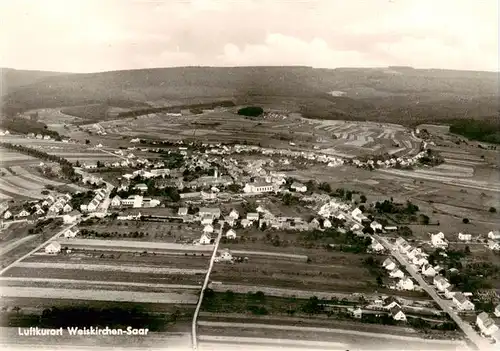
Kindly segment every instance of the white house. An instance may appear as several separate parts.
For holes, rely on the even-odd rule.
[[[452,284],[444,289],[444,294],[447,299],[452,299],[454,295],[456,292],[453,291],[455,287]]]
[[[465,234],[460,232],[458,235],[458,240],[461,241],[471,241],[472,239],[472,235],[470,234]]]
[[[188,213],[188,208],[184,207],[182,207],[178,209],[178,215],[181,216],[186,216]]]
[[[412,280],[408,277],[402,279],[398,282],[397,287],[401,290],[414,290],[414,284]]]
[[[246,219],[242,219],[241,222],[241,224],[243,228],[246,228],[251,226],[253,222],[245,218]]]
[[[220,254],[218,258],[218,261],[222,261],[227,262],[232,261],[233,258],[231,252],[230,253],[229,249],[223,249]]]
[[[497,326],[492,318],[490,318],[486,312],[483,312],[478,315],[477,316],[476,320],[476,324],[484,335],[490,336],[494,333],[499,330],[498,326]]]
[[[444,233],[440,232],[436,234],[431,234],[431,243],[433,247],[445,249],[447,248],[448,244],[445,240],[445,238]]]
[[[455,305],[459,310],[464,311],[472,311],[476,308],[475,307],[473,303],[467,299],[464,294],[460,292],[456,292],[453,296],[452,300]]]
[[[207,234],[208,233],[213,233],[214,231],[214,230],[213,226],[209,224],[210,225],[206,225],[203,230],[203,233]]]
[[[391,271],[395,269],[396,267],[396,263],[390,258],[388,258],[383,262],[382,266],[389,271]]]
[[[72,211],[73,209],[71,205],[67,203],[67,204],[64,205],[63,209],[63,213],[68,213]]]
[[[373,221],[372,223],[371,221],[370,227],[375,231],[380,230],[380,232],[383,228],[382,224],[378,223],[377,221]]]
[[[246,219],[250,221],[258,221],[259,219],[259,213],[257,212],[251,212],[247,213]]]
[[[488,240],[488,248],[491,250],[497,251],[500,250],[500,243],[494,240]]]
[[[73,238],[77,235],[79,231],[78,229],[74,227],[69,229],[64,232],[64,237],[69,238]]]
[[[79,211],[75,210],[63,215],[63,222],[66,224],[71,224],[76,222],[81,215],[81,214]]]
[[[18,214],[18,217],[25,217],[29,216],[29,212],[26,210],[25,209],[21,210]]]
[[[7,220],[11,218],[12,218],[13,215],[12,214],[8,209],[3,215],[3,218]]]
[[[371,249],[376,252],[379,252],[384,251],[385,248],[381,243],[374,239],[372,239]]]
[[[201,224],[204,225],[211,225],[213,222],[213,218],[211,216],[207,215],[205,215],[201,220]]]
[[[362,309],[358,307],[359,308],[354,309],[352,308],[348,309],[351,313],[353,317],[358,319],[362,318]]]
[[[500,240],[500,230],[496,230],[494,231],[490,231],[488,234],[488,238],[494,240]]]
[[[439,291],[444,292],[445,289],[451,285],[448,281],[447,279],[440,275],[438,275],[434,277],[433,282],[436,287]]]
[[[219,208],[208,208],[204,207],[199,209],[198,215],[201,219],[202,218],[205,216],[209,216],[213,218],[211,219],[216,219],[220,218],[221,214],[221,212]]]
[[[293,182],[290,187],[291,189],[296,191],[297,192],[306,192],[307,190],[307,186],[301,183],[297,182]]]
[[[60,243],[54,241],[49,244],[49,245],[45,247],[45,252],[49,254],[56,254],[60,252],[61,251],[61,247]]]
[[[426,257],[422,255],[417,255],[419,256],[414,257],[412,261],[412,263],[418,267],[421,267],[429,263]]]
[[[494,311],[494,315],[497,317],[500,317],[500,304],[498,305],[497,305]]]
[[[393,278],[404,278],[405,276],[405,275],[400,269],[396,269],[392,271],[389,274],[390,277]]]
[[[389,310],[389,311],[395,307],[401,308],[400,304],[396,301],[392,300],[394,301],[392,301],[383,307],[385,310]]]
[[[408,244],[406,240],[404,238],[400,237],[399,237],[395,240],[395,244],[396,248],[398,248],[401,252],[401,248],[406,245]]]
[[[326,228],[331,228],[332,226],[332,224],[330,220],[329,219],[325,219],[323,222],[323,227]]]
[[[199,243],[203,245],[207,245],[210,244],[211,240],[211,238],[208,234],[204,233],[203,233],[200,238]]]
[[[390,313],[393,319],[399,321],[406,321],[406,317],[400,307],[396,306],[394,306],[390,311]]]
[[[115,195],[111,201],[110,205],[112,206],[110,207],[117,207],[121,206],[122,202],[122,200],[120,196],[116,195]]]
[[[434,268],[430,265],[424,265],[422,268],[422,274],[427,277],[434,277],[437,273]]]
[[[363,215],[362,211],[358,208],[356,208],[351,212],[351,216],[358,222],[360,223],[367,218],[367,217]]]
[[[361,225],[357,223],[354,223],[352,227],[349,229],[354,232],[355,231],[362,229]]]
[[[226,233],[226,238],[229,239],[235,239],[236,237],[236,233],[233,229],[229,229]]]
[[[244,193],[264,193],[273,192],[274,190],[274,185],[269,183],[247,183],[243,189]]]
[[[138,184],[137,183],[134,187],[134,189],[136,189],[142,192],[144,192],[148,190],[148,186],[146,184],[142,183]]]
[[[239,212],[234,209],[233,208],[229,214],[229,217],[234,220],[240,219],[239,218]]]

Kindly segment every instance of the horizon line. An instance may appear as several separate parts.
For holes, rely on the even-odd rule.
[[[59,71],[55,70],[33,69],[28,69],[8,67],[0,67],[0,71],[9,70],[16,71],[39,72],[48,72],[64,74],[93,74],[117,72],[169,69],[204,68],[220,69],[269,68],[304,68],[320,70],[326,70],[369,69],[377,70],[384,69],[398,69],[417,70],[440,71],[476,72],[477,73],[500,73],[500,69],[496,71],[485,70],[465,69],[432,68],[419,68],[411,66],[398,65],[378,66],[370,66],[366,67],[360,66],[342,66],[333,68],[321,67],[317,67],[305,65],[251,65],[229,66],[197,65],[188,65],[184,66],[164,66],[139,68],[119,69],[103,70],[83,72]]]

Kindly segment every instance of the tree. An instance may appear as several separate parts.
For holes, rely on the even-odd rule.
[[[86,139],[85,142],[85,144],[90,144],[90,140],[88,139]]]
[[[496,213],[497,211],[495,207],[490,207],[489,210],[490,213]]]
[[[463,218],[462,222],[465,224],[468,224],[470,222],[468,218]]]
[[[366,203],[367,199],[368,198],[364,195],[361,195],[360,198],[360,202],[362,203]]]
[[[383,281],[381,275],[378,275],[376,279],[377,285],[379,286],[383,286]]]
[[[467,245],[464,250],[465,254],[468,254],[466,255],[470,254],[471,251],[470,250],[469,246]]]

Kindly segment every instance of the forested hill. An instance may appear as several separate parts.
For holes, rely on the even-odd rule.
[[[431,118],[439,119],[456,118],[467,112],[469,118],[485,118],[498,114],[498,73],[484,72],[412,69],[407,67],[318,69],[306,67],[182,67],[117,71],[87,74],[65,74],[50,72],[16,71],[2,70],[2,80],[7,87],[7,93],[3,97],[2,111],[4,115],[12,115],[29,109],[76,106],[113,102],[113,106],[128,108],[136,105],[163,106],[172,100],[179,104],[202,103],[217,99],[230,99],[247,104],[257,101],[278,107],[283,104],[312,118],[340,118],[345,117],[362,119],[420,121]]]

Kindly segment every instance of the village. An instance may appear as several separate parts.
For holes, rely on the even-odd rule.
[[[122,149],[112,152],[125,160],[93,164],[86,162],[75,165],[75,171],[82,175],[82,184],[91,185],[94,189],[84,193],[49,194],[43,200],[27,202],[14,208],[2,203],[2,226],[8,226],[11,221],[34,221],[51,218],[61,218],[63,225],[71,226],[43,248],[46,255],[71,255],[81,251],[79,244],[72,245],[72,240],[94,240],[100,237],[122,240],[112,229],[121,223],[160,223],[170,233],[167,241],[191,247],[215,247],[217,253],[213,261],[216,265],[243,265],[260,260],[252,255],[252,244],[244,244],[246,251],[238,248],[255,232],[268,233],[270,245],[275,246],[287,240],[273,233],[281,232],[288,233],[288,238],[297,237],[296,241],[288,241],[289,245],[305,246],[302,237],[340,235],[352,238],[338,244],[325,242],[325,247],[335,250],[360,250],[375,257],[386,257],[380,264],[385,273],[376,277],[395,296],[406,291],[424,295],[429,287],[446,303],[456,314],[452,321],[466,324],[470,322],[480,335],[494,343],[499,337],[498,328],[493,318],[500,316],[499,300],[490,313],[482,311],[472,320],[476,308],[472,300],[482,299],[470,291],[461,291],[449,282],[449,267],[442,267],[429,257],[439,250],[439,256],[446,257],[448,244],[443,232],[429,233],[427,241],[420,241],[413,245],[398,234],[402,228],[375,220],[372,210],[366,212],[366,196],[339,189],[334,192],[326,185],[310,180],[297,180],[286,175],[287,167],[299,167],[310,162],[318,162],[334,168],[347,163],[362,168],[390,167],[403,168],[414,164],[427,153],[425,149],[413,157],[361,162],[357,159],[347,160],[333,156],[287,150],[276,150],[254,146],[239,145],[205,144],[199,145],[178,143],[160,148],[141,148],[140,151],[163,155],[161,159],[155,158],[137,157],[131,152],[139,148],[131,147],[125,153]],[[435,323],[435,319],[423,316],[416,311],[423,309],[409,299],[397,300],[389,294],[373,297],[366,296],[366,304],[349,303],[342,308],[355,319],[361,319],[363,315],[387,315],[396,323],[408,323],[415,319]],[[484,244],[490,251],[500,250],[500,231],[491,229]],[[466,243],[474,241],[472,234],[456,233],[457,241]],[[393,256],[399,253],[412,269],[413,274]],[[99,233],[90,229],[94,223],[107,228],[107,233]],[[208,283],[206,289],[219,289],[215,280]],[[154,240],[165,241],[164,235],[157,233]],[[421,286],[415,275],[424,280],[428,287]],[[141,139],[132,139],[130,143],[140,143]]]

